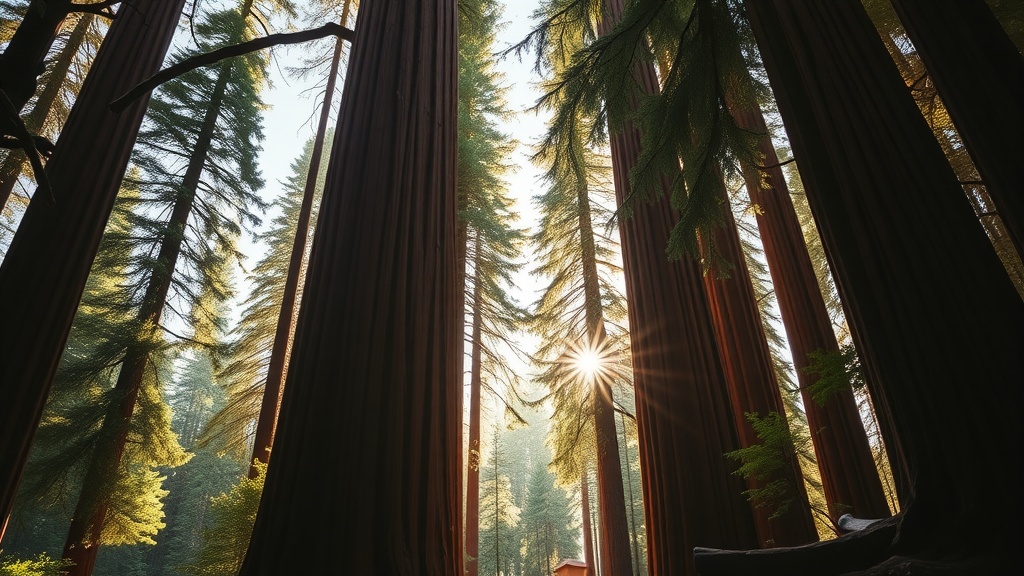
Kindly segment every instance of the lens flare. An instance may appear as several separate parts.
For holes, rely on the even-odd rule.
[[[595,345],[591,345],[586,342],[571,345],[569,350],[566,354],[564,361],[571,377],[583,383],[592,385],[602,379],[611,377],[615,364],[614,352],[606,340]]]

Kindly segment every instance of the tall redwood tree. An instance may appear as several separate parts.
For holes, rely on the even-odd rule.
[[[835,522],[844,512],[863,518],[882,518],[888,516],[890,512],[852,389],[848,388],[832,395],[821,405],[815,402],[810,391],[819,376],[806,370],[812,351],[838,352],[839,348],[781,167],[761,109],[733,110],[737,124],[759,136],[758,147],[764,168],[759,171],[764,178],[747,182],[747,190],[751,203],[757,206],[756,220],[798,381],[830,518]]]
[[[916,558],[974,564],[973,573],[987,573],[1022,563],[1010,526],[1022,510],[1020,489],[1021,420],[1017,412],[1022,400],[1022,388],[1013,385],[1024,371],[1024,305],[1003,268],[931,131],[925,123],[862,6],[857,0],[837,0],[828,4],[795,0],[747,0],[745,4],[806,188],[876,405],[897,443],[892,448],[905,463],[910,489],[895,542],[876,557],[858,557],[857,562],[907,565]],[[807,550],[797,550],[788,558],[799,559]]]
[[[636,203],[632,216],[619,220],[628,307],[642,479],[644,490],[649,571],[661,575],[693,575],[691,552],[694,547],[758,548],[758,539],[750,506],[742,496],[743,485],[723,455],[739,447],[727,393],[727,387],[699,263],[690,258],[670,262],[665,253],[666,243],[677,218],[666,194],[652,203]],[[610,139],[617,202],[621,203],[630,196],[629,174],[640,153],[640,134],[629,125]],[[652,67],[638,67],[637,78],[650,94],[659,90]]]
[[[121,5],[64,127],[46,170],[53,192],[51,196],[37,194],[26,211],[0,268],[0,313],[6,324],[0,339],[0,459],[0,515],[7,518],[41,413],[93,260],[145,112],[148,98],[142,98],[120,114],[109,111],[109,103],[160,69],[178,22],[185,0],[139,0]]]
[[[729,395],[741,447],[749,447],[763,443],[746,415],[754,414],[762,419],[776,413],[786,422],[785,410],[752,284],[736,224],[723,182],[721,192],[721,211],[723,222],[713,233],[715,245],[731,267],[726,277],[724,269],[708,271],[705,278],[711,313],[729,387]],[[782,482],[785,487],[779,497],[788,501],[787,509],[779,511],[773,502],[754,502],[754,515],[761,547],[800,545],[819,540],[795,450],[784,455],[778,470],[765,477],[746,479],[751,489],[763,489],[768,482]]]
[[[306,571],[399,574],[446,575],[462,573],[461,488],[462,298],[456,259],[456,2],[452,0],[367,0],[363,1],[305,287],[266,486],[241,575],[288,573],[300,557]]]

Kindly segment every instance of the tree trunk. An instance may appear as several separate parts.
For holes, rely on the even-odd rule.
[[[763,418],[774,412],[786,421],[784,407],[771,356],[736,225],[723,182],[720,192],[721,210],[723,225],[714,231],[714,245],[732,266],[728,278],[716,277],[714,271],[704,276],[716,336],[722,356],[732,408],[741,447],[748,447],[763,443],[745,414],[754,413]],[[748,486],[753,490],[777,479],[783,479],[791,491],[792,503],[789,510],[774,518],[775,510],[770,506],[759,506],[754,502],[754,516],[761,547],[800,545],[819,540],[795,451],[788,456],[781,474],[776,478],[748,479]]]
[[[1012,535],[1005,530],[1022,511],[1017,457],[1021,452],[1021,387],[1012,385],[1024,371],[1024,304],[1010,281],[932,133],[919,112],[859,1],[837,0],[828,4],[790,0],[748,0],[745,4],[797,159],[801,162],[801,173],[877,408],[897,442],[891,449],[905,461],[912,489],[892,552],[904,555],[986,560],[995,557],[1021,559]]]
[[[38,197],[29,205],[0,268],[0,314],[7,326],[0,338],[0,439],[0,517],[7,518],[39,419],[94,257],[149,101],[145,97],[120,114],[109,112],[109,102],[160,69],[174,33],[185,0],[138,0],[122,5],[103,42],[46,169],[55,198]]]
[[[281,392],[284,385],[286,359],[291,337],[299,282],[302,271],[316,186],[319,174],[328,123],[339,70],[344,40],[339,37],[336,42],[317,131],[310,157],[310,164],[305,184],[282,300],[268,367],[267,377],[254,436],[253,459],[265,464],[269,462],[280,405]],[[345,0],[340,24],[344,26],[347,20],[352,0]],[[249,479],[255,479],[259,471],[254,464],[249,469]]]
[[[1024,155],[1024,141],[1020,136],[1024,131],[1024,59],[984,0],[893,0],[892,4],[924,64],[980,175],[1019,254],[1024,255],[1024,196],[1021,185],[1019,164]]]
[[[755,548],[758,544],[751,508],[742,495],[743,485],[723,455],[739,447],[726,390],[726,381],[715,337],[707,297],[698,263],[692,259],[670,262],[665,255],[666,242],[677,217],[666,194],[649,204],[637,203],[631,217],[619,219],[631,342],[648,553],[648,571],[659,576],[695,575],[691,553],[694,546]],[[629,123],[610,139],[616,196],[620,205],[630,196],[629,175],[640,153],[640,134]],[[659,90],[652,66],[637,66],[637,79],[651,95]],[[621,10],[621,3],[606,2],[605,10]],[[608,11],[610,18],[618,19],[619,11]]]
[[[46,84],[39,92],[31,111],[24,118],[25,124],[30,133],[36,134],[40,133],[51,114],[51,110],[61,93],[76,55],[81,47],[96,16],[84,13],[69,36],[64,46],[53,59],[54,63]],[[26,159],[24,152],[19,149],[12,149],[0,165],[0,210],[6,204],[23,169]]]
[[[632,545],[632,554],[634,574],[638,575],[641,574],[640,561],[640,554],[638,540],[634,492],[629,451],[627,440],[625,417],[620,411],[620,425],[622,429],[624,464],[627,482],[626,486],[629,502],[630,533]]]
[[[603,568],[601,576],[620,576],[632,574],[628,526],[626,519],[624,490],[614,417],[615,413],[610,378],[599,374],[593,378],[595,433],[597,448],[596,460],[598,487],[598,504],[602,526],[600,543]],[[590,204],[587,187],[581,186],[577,193],[580,235],[588,345],[593,350],[602,350],[607,338],[604,325],[602,300],[597,269],[596,249],[592,227]]]
[[[481,460],[480,449],[481,358],[482,315],[482,276],[480,270],[481,241],[479,231],[475,238],[473,299],[472,304],[471,361],[470,382],[469,431],[469,454],[467,460],[467,482],[465,534],[466,544],[466,575],[477,576],[479,568],[478,557],[479,551],[479,469]]]
[[[358,27],[299,316],[272,459],[241,576],[287,573],[301,555],[309,572],[337,572],[340,561],[346,572],[436,575],[463,573],[461,529],[462,302],[456,267],[456,3],[452,0],[363,0]],[[330,449],[318,449],[327,437]]]
[[[214,135],[231,72],[233,62],[229,61],[222,66],[183,178],[181,196],[176,200],[157,257],[157,264],[147,286],[138,315],[141,335],[127,348],[115,386],[121,401],[110,406],[99,433],[64,547],[63,557],[74,562],[67,576],[89,576],[93,571],[109,501],[109,487],[117,476],[128,437],[131,421],[147,368],[152,360],[149,345],[158,334],[160,320],[184,238],[186,228]],[[253,0],[248,0],[241,13],[246,13]]]
[[[593,535],[591,529],[591,511],[589,493],[589,483],[588,474],[585,466],[581,475],[581,506],[583,541],[584,561],[587,567],[586,568],[585,576],[597,576],[594,554],[593,541]]]
[[[16,113],[20,112],[36,92],[38,76],[44,72],[46,58],[62,24],[72,8],[72,0],[38,0],[27,12],[8,44],[0,55],[0,88],[6,95]],[[0,119],[0,132],[9,133],[10,120],[6,118]]]
[[[838,352],[839,348],[779,162],[760,109],[733,111],[738,125],[760,136],[759,147],[765,168],[761,172],[769,186],[763,189],[760,182],[746,182],[750,201],[757,206],[756,219],[799,384],[830,517],[834,524],[842,514],[849,513],[862,518],[881,518],[890,514],[885,495],[852,389],[842,390],[820,406],[811,397],[810,388],[818,379],[817,375],[806,372],[810,353],[817,351]]]

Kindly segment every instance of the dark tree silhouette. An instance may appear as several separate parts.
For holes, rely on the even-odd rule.
[[[1024,196],[1021,192],[1019,162],[1024,156],[1024,140],[1020,136],[1024,131],[1024,58],[995,17],[985,0],[893,0],[892,4],[935,86],[985,184],[1018,251],[1024,254]]]
[[[53,194],[37,194],[26,211],[0,268],[0,313],[7,326],[0,337],[0,465],[0,513],[6,521],[39,419],[81,295],[146,109],[147,97],[117,115],[108,110],[111,100],[158,70],[167,52],[185,0],[138,0],[122,6],[103,43],[46,168]]]
[[[887,426],[896,444],[889,449],[903,462],[909,488],[894,536],[852,557],[844,553],[858,535],[779,554],[721,555],[726,562],[744,558],[750,563],[716,569],[705,563],[706,574],[733,573],[742,568],[824,574],[867,568],[870,575],[940,562],[955,573],[998,573],[1023,562],[1011,527],[1021,512],[1021,387],[1012,385],[1024,371],[1024,306],[932,133],[922,117],[864,9],[857,0],[838,0],[827,4],[786,0],[749,0],[745,4],[806,188],[882,425]],[[822,550],[831,551],[810,564],[804,562]]]
[[[307,276],[271,462],[250,545],[240,573],[245,576],[285,573],[300,556],[307,572],[334,572],[340,566],[354,574],[401,573],[441,576],[462,573],[461,494],[462,300],[456,262],[456,1],[363,0]],[[331,450],[310,449],[329,439]],[[327,524],[309,521],[314,518],[331,519]]]

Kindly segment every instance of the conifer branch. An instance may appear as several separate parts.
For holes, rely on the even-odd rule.
[[[213,51],[188,58],[158,72],[112,102],[109,108],[115,112],[122,112],[134,101],[162,84],[197,68],[212,65],[228,58],[243,55],[274,46],[301,43],[330,36],[337,36],[349,41],[354,40],[355,31],[335,23],[329,23],[320,27],[293,33],[279,33],[224,47]]]

